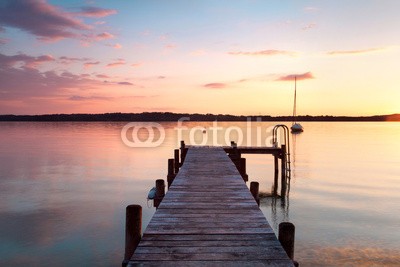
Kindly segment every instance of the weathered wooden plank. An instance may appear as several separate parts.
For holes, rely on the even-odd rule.
[[[273,239],[277,241],[276,237],[272,233],[267,235],[249,234],[230,234],[220,235],[214,234],[192,235],[189,234],[185,235],[156,235],[146,233],[142,236],[148,240],[152,240],[187,241],[191,241],[206,240],[219,241],[224,240],[228,241],[249,240],[260,241]]]
[[[179,253],[173,252],[167,253],[140,253],[140,248],[138,247],[138,252],[135,251],[135,253],[132,258],[132,260],[182,260],[216,260],[214,261],[223,260],[236,260],[234,259],[243,260],[267,260],[276,259],[283,260],[288,257],[281,247],[272,247],[269,251],[265,251],[257,253],[239,252],[225,252],[217,253],[219,252],[201,253],[194,253],[196,252],[188,253]]]
[[[207,228],[182,228],[178,229],[174,227],[170,227],[162,226],[156,227],[148,226],[145,231],[150,234],[236,234],[266,234],[273,233],[272,229],[264,228],[260,228],[238,227],[233,227],[215,228],[211,227]]]
[[[148,246],[153,247],[153,246],[176,247],[191,247],[195,244],[198,247],[202,246],[209,247],[233,247],[237,246],[240,247],[244,246],[248,247],[259,246],[265,247],[274,246],[278,246],[279,244],[275,237],[270,236],[272,237],[266,240],[234,240],[236,242],[231,242],[232,240],[196,240],[196,242],[193,240],[187,241],[189,240],[174,241],[166,240],[168,241],[162,240],[158,240],[152,241],[147,239],[142,241],[139,246]]]
[[[168,267],[195,267],[199,266],[206,267],[266,267],[264,266],[273,267],[287,267],[288,265],[287,260],[279,260],[273,259],[275,260],[249,260],[245,261],[241,260],[211,261],[206,261],[202,260],[198,261],[188,260],[181,261],[173,260],[172,261],[162,260],[162,265],[161,265],[160,261],[155,260],[137,261],[131,261],[128,266],[142,266],[144,265],[150,267],[158,267],[163,266]]]
[[[135,253],[140,254],[212,254],[229,254],[246,253],[247,255],[262,254],[271,258],[273,253],[273,258],[280,258],[284,259],[286,257],[286,253],[279,249],[278,244],[275,246],[212,246],[188,246],[184,247],[178,246],[179,247],[161,246],[140,246],[136,249]]]
[[[164,216],[160,217],[152,218],[152,222],[155,223],[159,224],[182,223],[182,222],[187,223],[197,222],[204,223],[227,223],[225,222],[234,223],[242,223],[248,225],[250,224],[248,223],[256,223],[254,222],[266,224],[264,223],[267,223],[262,219],[264,218],[256,217],[238,217],[233,214],[230,214],[230,216],[223,216],[225,217],[219,216],[220,217],[212,216],[205,216],[179,217],[174,217]]]

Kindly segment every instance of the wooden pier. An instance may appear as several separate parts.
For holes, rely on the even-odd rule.
[[[287,255],[243,180],[243,176],[238,170],[226,151],[230,148],[214,147],[183,147],[181,155],[184,161],[175,177],[172,171],[176,165],[169,161],[169,167],[168,180],[173,181],[150,222],[132,256],[125,261],[126,266],[293,266],[293,262]]]

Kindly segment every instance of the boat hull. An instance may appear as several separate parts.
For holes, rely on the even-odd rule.
[[[291,128],[291,132],[294,133],[300,133],[304,131],[303,127],[298,123],[296,123],[292,125]]]

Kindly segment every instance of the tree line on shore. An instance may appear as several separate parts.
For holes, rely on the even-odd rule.
[[[168,121],[177,121],[183,118],[187,121],[260,121],[293,121],[293,116],[271,116],[267,115],[251,116],[238,115],[220,114],[177,113],[165,112],[144,112],[142,113],[114,113],[92,114],[55,114],[33,115],[0,115],[0,121],[135,121],[139,122]],[[361,116],[328,116],[330,115],[315,116],[305,115],[296,117],[296,121],[400,121],[400,114],[393,114],[389,115]]]

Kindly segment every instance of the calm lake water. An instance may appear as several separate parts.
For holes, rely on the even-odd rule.
[[[120,266],[124,251],[124,239],[125,207],[130,204],[140,204],[143,208],[143,222],[145,228],[155,210],[146,199],[148,191],[153,186],[156,179],[167,178],[167,159],[173,157],[173,149],[178,147],[179,140],[176,122],[162,124],[166,138],[158,148],[135,148],[127,146],[121,139],[121,130],[126,123],[103,122],[99,123],[72,122],[0,122],[0,266]],[[305,133],[291,136],[292,178],[289,198],[286,204],[269,198],[261,200],[261,209],[275,230],[281,221],[292,221],[296,227],[295,259],[303,266],[400,266],[400,122],[356,123],[304,122]],[[213,144],[233,140],[239,141],[243,132],[242,144],[263,145],[270,140],[270,131],[275,122],[218,122],[219,131],[213,131],[213,123],[185,122],[182,137],[187,142]],[[269,155],[244,155],[247,159],[247,170],[250,181],[259,181],[261,191],[270,191],[273,179],[273,157]],[[140,141],[148,139],[148,132],[142,128],[138,133]],[[208,131],[203,134],[199,126],[205,127]]]

